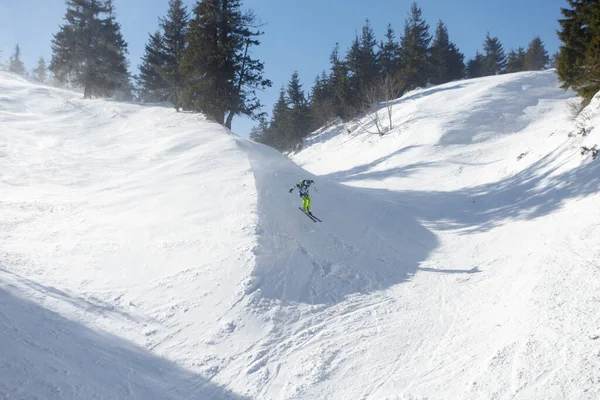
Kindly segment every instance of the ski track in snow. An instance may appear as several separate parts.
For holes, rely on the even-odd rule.
[[[370,136],[353,123],[331,126],[306,139],[304,150],[287,160],[275,151],[236,136],[195,114],[178,113],[167,107],[82,99],[72,92],[36,85],[0,72],[0,326],[0,398],[19,399],[135,398],[140,399],[566,399],[600,398],[600,223],[600,164],[580,155],[578,147],[599,142],[600,97],[591,102],[582,121],[592,132],[586,137],[568,137],[575,129],[567,110],[573,94],[560,90],[553,70],[455,82],[409,93],[394,103],[394,131],[382,137]],[[301,178],[314,178],[313,212],[324,221],[316,224],[298,211],[299,197],[286,191]]]

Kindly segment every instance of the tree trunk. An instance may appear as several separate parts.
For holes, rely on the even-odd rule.
[[[234,115],[234,114],[231,110],[228,115],[226,120],[225,127],[231,130],[232,122]]]

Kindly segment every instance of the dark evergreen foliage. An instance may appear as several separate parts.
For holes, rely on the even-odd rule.
[[[530,71],[539,70],[543,70],[548,66],[550,59],[542,41],[538,35],[530,43],[527,51],[525,55],[524,69]]]
[[[520,72],[525,70],[525,49],[521,47],[516,50],[511,50],[508,55],[506,70],[507,73],[511,73]]]
[[[148,42],[145,47],[145,52],[142,58],[142,62],[139,68],[139,74],[137,78],[139,92],[141,100],[145,102],[159,102],[169,100],[169,85],[162,75],[161,70],[166,63],[166,56],[163,51],[164,47],[162,33],[158,31],[151,35]]]
[[[411,9],[408,20],[406,20],[404,34],[401,40],[400,75],[400,79],[406,83],[406,89],[409,90],[419,87],[424,87],[427,83],[431,73],[431,69],[429,53],[429,45],[431,41],[431,36],[429,32],[429,27],[422,17],[422,10],[418,7],[416,3],[412,3]]]
[[[400,55],[401,49],[399,43],[396,42],[395,33],[390,23],[388,25],[385,37],[385,42],[380,42],[379,47],[379,51],[377,55],[381,74],[385,76],[395,76],[398,74],[400,67]]]
[[[466,66],[466,78],[476,78],[486,76],[486,57],[477,50],[476,55],[473,59],[469,60]]]
[[[263,33],[255,29],[255,16],[250,12],[244,12],[241,8],[241,0],[204,0],[197,3],[194,9],[187,37],[187,45],[184,51],[181,66],[186,82],[186,91],[183,95],[182,107],[202,112],[211,118],[229,128],[235,115],[245,115],[256,118],[260,116],[260,104],[255,91],[271,86],[271,82],[263,77],[264,64],[250,55],[250,48],[261,44],[256,38]]]
[[[163,31],[162,42],[162,53],[163,59],[159,69],[162,79],[168,84],[167,91],[168,100],[172,102],[178,110],[182,106],[185,88],[185,78],[181,66],[181,62],[185,50],[189,19],[189,14],[182,0],[169,0],[169,9],[166,18],[161,20],[160,25]]]
[[[507,58],[500,40],[496,37],[491,37],[488,32],[484,43],[485,63],[484,76],[501,74],[505,73]]]
[[[112,0],[66,0],[67,10],[65,16],[65,24],[61,26],[59,32],[55,34],[52,43],[53,54],[50,69],[58,81],[64,84],[83,86],[85,98],[105,96],[115,96],[121,99],[130,98],[132,88],[129,78],[127,57],[127,45],[122,36],[114,11]]]
[[[600,89],[600,2],[593,0],[567,0],[569,8],[560,8],[563,18],[559,20],[561,28],[558,32],[558,36],[562,43],[557,60],[557,72],[563,88],[573,88],[585,101],[589,101]]]
[[[460,52],[455,44],[450,41],[447,28],[443,22],[439,21],[433,42],[430,52],[431,75],[430,82],[434,84],[439,84],[462,78],[464,77],[465,72],[464,55]]]

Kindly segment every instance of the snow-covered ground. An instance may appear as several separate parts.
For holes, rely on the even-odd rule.
[[[578,121],[592,132],[585,138],[568,134],[581,128],[568,117],[572,93],[561,91],[553,71],[461,81],[410,93],[394,103],[395,130],[383,137],[366,134],[355,124],[331,127],[307,139],[305,150],[291,158],[303,169],[271,149],[236,136],[197,115],[180,113],[165,107],[82,100],[78,94],[36,85],[0,72],[0,398],[17,399],[231,399],[566,399],[598,399],[600,393],[600,161],[579,154],[581,145],[600,144],[600,99],[595,99]],[[297,209],[301,199],[287,190],[304,177],[316,179],[312,210],[324,222],[314,223]]]

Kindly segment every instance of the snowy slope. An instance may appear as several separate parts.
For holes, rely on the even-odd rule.
[[[368,341],[347,340],[358,344],[349,354],[364,354],[368,360],[353,357],[333,374],[339,398],[357,393],[368,398],[451,398],[594,399],[600,397],[600,265],[597,260],[600,255],[600,164],[578,154],[581,144],[600,144],[600,98],[595,99],[578,121],[592,130],[587,138],[568,136],[580,128],[569,118],[568,105],[573,95],[560,89],[553,71],[516,74],[451,83],[408,94],[394,104],[395,131],[384,137],[370,136],[353,123],[329,128],[307,139],[304,150],[293,157],[298,164],[316,174],[354,186],[383,190],[382,196],[409,211],[433,233],[440,244],[421,264],[410,284],[395,286],[385,299],[368,301],[372,322],[360,322],[371,330]],[[318,385],[314,393],[333,385]],[[370,376],[368,384],[360,378]]]
[[[189,398],[189,389],[179,392],[180,379],[161,381],[153,375],[167,359],[174,371],[187,367],[200,383],[212,379],[220,389],[255,397],[265,384],[262,369],[263,342],[270,342],[282,302],[316,305],[339,303],[347,295],[379,290],[404,281],[433,246],[433,237],[413,219],[384,202],[337,184],[323,185],[314,209],[329,225],[317,225],[298,210],[299,198],[286,190],[307,174],[272,149],[246,141],[195,115],[179,114],[168,108],[137,106],[104,101],[84,101],[70,92],[36,86],[6,74],[1,77],[2,94],[1,179],[2,237],[1,259],[3,294],[12,306],[3,312],[6,327],[15,327],[14,333],[4,333],[3,348],[12,349],[3,367],[9,379],[0,386],[0,393],[21,393],[47,398],[49,386],[60,396],[87,397],[106,390],[105,382],[117,381],[110,398],[132,395],[139,398]],[[113,365],[118,359],[111,350],[106,358],[93,351],[78,359],[71,346],[88,347],[89,341],[111,349],[123,339],[131,341],[129,352],[146,351],[146,356],[128,356],[127,365],[96,377],[98,367],[74,375],[80,364]],[[39,350],[62,356],[35,359],[35,350],[25,359],[19,356],[33,344]],[[42,318],[59,337],[47,341],[44,333],[35,331]],[[89,329],[114,334],[112,339],[87,338]],[[219,390],[199,384],[198,392],[211,399]],[[156,357],[154,368],[136,364],[141,357]],[[63,373],[31,373],[30,363],[41,363],[41,371],[58,370]],[[19,315],[32,306],[24,299],[33,299],[36,311],[29,319]],[[396,223],[411,227],[412,234],[395,229]],[[85,329],[84,337],[70,333]],[[25,332],[32,337],[25,340],[19,332]],[[357,214],[356,209],[374,210]],[[156,381],[150,388],[146,380]]]
[[[453,83],[410,94],[398,100],[394,109],[398,130],[382,138],[360,133],[353,125],[332,128],[310,138],[304,151],[293,158],[305,171],[270,148],[242,139],[197,115],[178,113],[169,108],[80,99],[78,94],[32,84],[5,73],[0,78],[0,398],[80,399],[85,398],[137,399],[242,398],[264,399],[503,398],[597,398],[600,394],[600,330],[598,249],[600,205],[598,163],[579,156],[579,144],[600,142],[594,129],[586,139],[567,137],[574,125],[567,117],[567,102],[573,95],[560,91],[552,72],[518,74]],[[299,196],[286,191],[305,176],[316,179],[312,211],[324,221],[316,224],[299,211]],[[590,128],[600,122],[599,99],[588,108]]]

